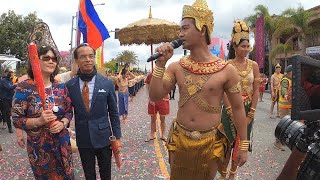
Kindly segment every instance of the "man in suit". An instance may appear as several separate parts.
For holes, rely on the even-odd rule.
[[[100,176],[102,180],[111,180],[111,158],[112,152],[110,146],[110,142],[109,138],[112,134],[116,137],[119,144],[120,144],[121,132],[120,124],[115,91],[112,81],[97,73],[95,66],[95,50],[87,44],[80,44],[74,51],[74,55],[75,61],[78,65],[79,69],[76,77],[67,82],[66,85],[74,108],[75,120],[76,140],[85,176],[87,180],[96,180],[95,159],[97,157],[99,168]]]

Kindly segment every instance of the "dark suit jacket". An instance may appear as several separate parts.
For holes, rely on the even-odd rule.
[[[85,106],[82,99],[82,95],[79,84],[79,77],[76,77],[67,82],[66,85],[74,108],[75,120],[75,125],[77,146],[80,148],[101,148],[110,145],[109,137],[111,136],[110,124],[108,120],[110,118],[112,128],[113,132],[118,140],[121,136],[121,131],[116,98],[115,89],[112,81],[106,78],[99,74],[94,77],[95,79],[94,89],[91,102],[90,112],[86,112]]]

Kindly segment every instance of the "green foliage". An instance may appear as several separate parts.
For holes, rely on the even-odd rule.
[[[129,63],[127,64],[137,65],[139,60],[138,61],[138,57],[135,53],[135,52],[127,50],[125,50],[118,54],[118,55],[115,59],[119,64],[123,66],[124,64]]]
[[[104,66],[107,70],[108,68],[110,72],[116,72],[117,70],[116,69],[116,65],[117,61],[115,59],[111,59],[110,61],[105,63]]]
[[[35,24],[42,21],[42,20],[37,18],[37,16],[36,12],[28,14],[28,15],[24,17],[21,15],[17,15],[14,11],[10,10],[9,9],[8,13],[3,13],[0,17],[0,53],[5,53],[10,51],[10,54],[14,55],[18,58],[24,60],[28,59],[27,56],[27,41],[29,36],[32,31]]]
[[[273,60],[277,55],[282,54],[286,55],[284,56],[286,57],[288,53],[289,53],[293,52],[293,48],[292,45],[288,44],[284,44],[280,43],[281,44],[277,44],[272,50],[270,55]]]

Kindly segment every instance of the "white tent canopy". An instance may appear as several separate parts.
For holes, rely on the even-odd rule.
[[[12,55],[0,54],[0,62],[7,61],[11,61],[20,62],[21,60],[17,58]]]
[[[21,60],[17,58],[12,55],[0,54],[0,69],[5,68],[9,68],[13,70],[17,69],[16,68],[16,64],[17,62],[21,62]]]

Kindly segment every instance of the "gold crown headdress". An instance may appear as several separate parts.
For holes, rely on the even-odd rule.
[[[275,68],[281,68],[281,66],[278,62],[278,64],[276,64]]]
[[[187,18],[191,18],[195,19],[195,23],[198,30],[201,31],[203,26],[205,26],[207,27],[208,35],[209,36],[208,39],[211,40],[211,35],[213,31],[213,25],[214,27],[213,19],[214,21],[213,14],[213,13],[208,7],[206,0],[196,0],[193,4],[192,6],[186,5],[183,8],[182,19]]]
[[[232,41],[235,45],[239,45],[241,39],[244,39],[249,40],[249,30],[250,32],[249,28],[245,22],[241,20],[237,20],[234,24],[232,36]]]

